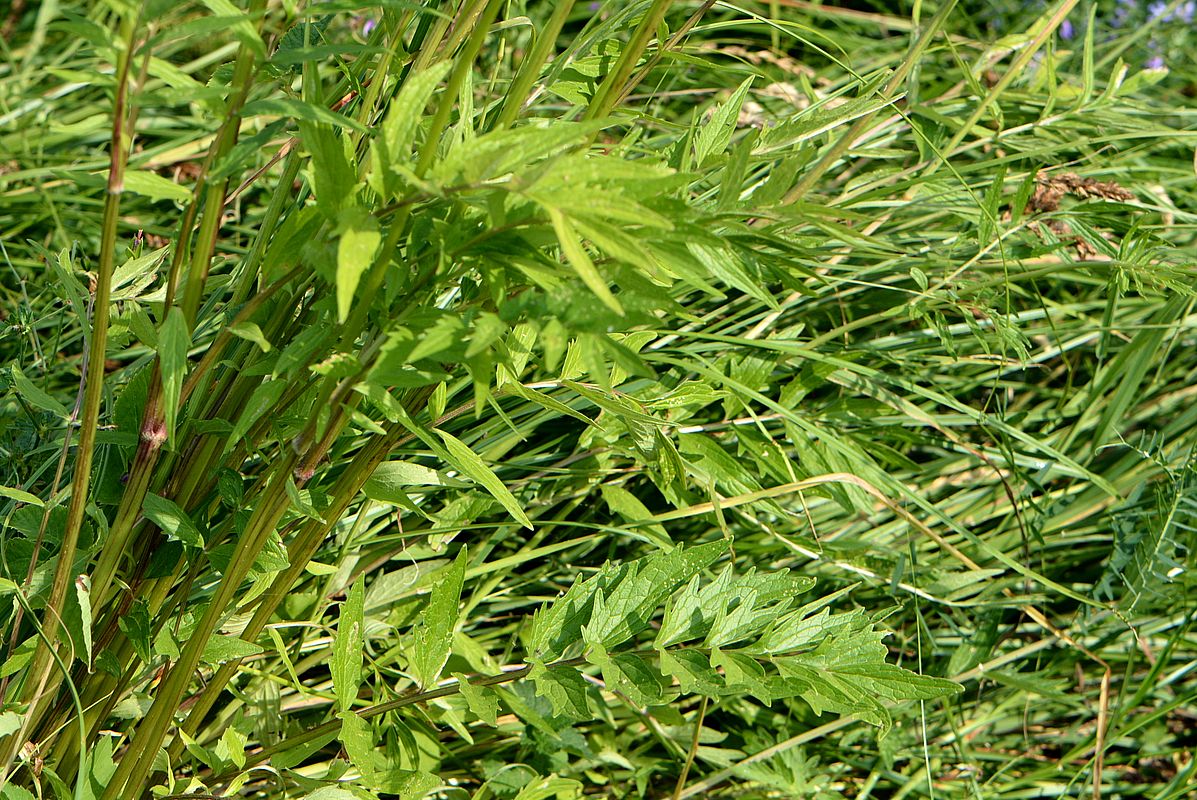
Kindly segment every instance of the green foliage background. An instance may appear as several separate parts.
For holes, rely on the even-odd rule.
[[[1194,588],[1197,202],[1194,43],[1186,3],[890,4],[611,2],[132,2],[12,4],[0,64],[0,586],[1,798],[187,796],[347,798],[750,797],[1189,797],[1195,792]]]

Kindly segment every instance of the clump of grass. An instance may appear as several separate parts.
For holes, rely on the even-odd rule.
[[[973,20],[951,1],[906,17],[787,2],[750,5],[429,3],[278,5],[128,3],[19,17],[0,88],[10,162],[0,179],[8,283],[0,563],[7,597],[0,721],[5,797],[191,795],[306,797],[834,796],[834,792],[1003,796],[1036,792],[1183,796],[1195,770],[1184,730],[1192,615],[1193,259],[1192,117],[1176,99],[1195,76],[1127,66],[1138,32],[1083,25],[1083,40],[1059,38],[1076,0],[1057,2],[1011,40],[972,39]],[[1158,758],[1126,745],[1152,741]]]

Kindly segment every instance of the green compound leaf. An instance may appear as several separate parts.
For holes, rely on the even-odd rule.
[[[587,643],[609,650],[623,643],[648,627],[657,609],[678,587],[719,558],[728,548],[725,540],[689,548],[679,546],[670,552],[639,561],[640,568],[622,580],[607,592],[596,595],[592,619],[583,629],[583,637]]]
[[[557,715],[576,721],[586,720],[591,718],[587,697],[589,687],[582,675],[574,668],[566,666],[546,666],[538,664],[533,667],[529,675],[535,686],[537,694],[548,699]]]

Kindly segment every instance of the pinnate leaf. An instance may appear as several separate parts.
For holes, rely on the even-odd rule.
[[[591,622],[583,629],[583,636],[588,643],[608,650],[621,644],[647,628],[656,610],[678,587],[719,558],[727,550],[727,543],[723,540],[688,548],[680,546],[670,552],[654,556],[636,563],[640,566],[616,585],[605,595],[597,593]]]
[[[529,676],[534,683],[537,694],[548,699],[557,715],[578,721],[589,719],[591,715],[587,700],[588,686],[585,680],[577,670],[571,667],[558,665],[548,666],[537,664],[533,668]]]

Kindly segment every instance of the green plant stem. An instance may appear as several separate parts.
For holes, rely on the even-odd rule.
[[[464,0],[453,21],[452,26],[441,50],[445,53],[452,53],[473,31],[477,30],[479,16],[483,13],[488,0]],[[488,27],[491,23],[487,22],[484,27]]]
[[[695,718],[694,730],[687,756],[682,769],[678,777],[673,795],[673,800],[681,800],[689,772],[694,762],[701,740],[701,731],[710,699],[704,695]]]
[[[863,132],[867,130],[880,112],[880,108],[857,119],[849,127],[804,175],[785,196],[784,202],[788,204],[795,202],[805,196],[823,177],[826,173],[852,146]],[[888,103],[897,94],[934,39],[940,32],[956,4],[956,0],[948,0],[922,30],[909,52],[889,78],[880,94]]]
[[[302,159],[297,148],[292,148],[285,158],[282,170],[268,206],[265,212],[251,251],[242,262],[240,275],[229,304],[235,307],[248,297],[259,277],[259,272],[265,254],[284,211],[297,205],[292,192],[292,186],[298,175],[302,164]]]
[[[202,359],[190,373],[180,392],[180,404],[184,404],[212,369],[233,337],[232,328],[251,319],[267,300],[301,274],[303,267],[296,267],[265,288],[244,304],[226,326],[222,328],[206,351]]]
[[[176,663],[171,666],[160,686],[151,709],[139,726],[103,796],[107,800],[140,795],[152,767],[153,756],[164,739],[173,717],[199,663],[203,650],[222,618],[232,606],[235,596],[266,540],[273,531],[289,504],[285,487],[296,461],[295,454],[288,452],[272,465],[266,488],[237,543],[221,581]]]
[[[494,123],[494,129],[499,130],[507,128],[516,120],[541,70],[553,52],[557,39],[575,4],[575,0],[565,0],[557,3],[547,24],[536,36],[532,49],[523,60],[515,77],[505,93],[502,107]]]
[[[355,712],[361,719],[370,719],[406,707],[457,694],[460,690],[460,684],[456,682],[435,689],[412,694],[361,709]],[[265,762],[278,753],[335,731],[341,726],[341,721],[337,719],[312,728],[277,744],[247,755],[246,768]],[[471,686],[495,686],[522,680],[530,674],[535,666],[530,664],[495,675],[485,676],[469,681]],[[546,666],[557,667],[577,667],[590,663],[584,656],[554,662]],[[233,774],[215,776],[214,781],[228,780]]]
[[[191,252],[191,260],[181,304],[189,329],[193,329],[202,298],[203,289],[214,252],[223,217],[229,178],[225,177],[208,184],[205,192],[204,211],[197,237]],[[207,163],[210,170],[236,145],[241,120],[240,111],[253,85],[255,55],[250,47],[242,46],[235,62],[232,89],[222,125],[210,150]],[[265,0],[254,0],[248,11],[249,15],[260,19],[265,7]]]
[[[241,635],[249,642],[257,638],[304,570],[332,527],[333,522],[308,521],[288,547],[288,567],[277,575],[269,588],[259,599],[257,609]],[[323,514],[329,520],[339,520],[356,498],[365,482],[386,458],[405,432],[399,425],[392,425],[387,434],[373,439],[350,463],[331,490],[332,502]],[[193,737],[226,685],[237,673],[240,661],[230,661],[221,666],[191,703],[182,730]],[[172,754],[180,754],[184,741],[178,737],[169,749]]]
[[[669,8],[672,4],[672,0],[654,0],[634,32],[630,41],[623,49],[613,69],[603,81],[583,116],[585,120],[601,119],[609,115],[618,103],[637,64],[647,48]]]
[[[952,156],[963,141],[973,130],[974,126],[1010,85],[1023,71],[1046,41],[1064,21],[1067,16],[1077,4],[1078,0],[1062,0],[1047,14],[1047,20],[1033,39],[1023,47],[1008,69],[960,127],[950,141],[943,149],[945,158],[934,160],[924,173],[924,178],[931,176]]]
[[[446,127],[465,80],[471,70],[491,25],[504,4],[503,0],[489,0],[479,17],[474,19],[472,29],[464,47],[457,57],[429,128],[427,136],[421,148],[415,169],[416,175],[420,177],[425,175],[438,151],[441,137]]]
[[[132,131],[127,129],[129,71],[139,19],[139,11],[122,17],[119,36],[122,46],[118,51],[110,165],[102,226],[101,249],[94,293],[92,328],[85,372],[85,383],[70,500],[53,580],[42,620],[44,635],[39,641],[21,692],[22,700],[32,703],[24,727],[37,720],[38,700],[48,679],[60,630],[67,590],[74,578],[74,562],[87,501],[103,392],[103,379],[109,317],[112,276],[115,266],[116,244],[121,196],[124,190],[124,175],[132,140]],[[7,763],[11,763],[12,754],[21,744],[19,735],[9,740]]]
[[[440,94],[440,100],[421,149],[414,170],[417,176],[423,176],[431,165],[463,84],[471,69],[488,31],[503,4],[503,0],[489,0],[481,15],[473,18],[473,28],[463,49],[456,59],[445,88]],[[406,231],[411,211],[411,206],[403,206],[389,227],[386,237],[357,294],[362,298],[353,309],[343,325],[337,350],[347,353],[354,345],[364,329],[372,305],[369,301],[379,290],[385,277],[387,267]],[[313,463],[312,454],[306,453],[316,436],[315,417],[296,441],[296,447],[305,453],[304,464]],[[327,404],[331,399],[338,381],[330,376],[323,382],[317,402],[317,407]],[[344,412],[339,408],[333,413],[339,415]],[[333,427],[334,423],[331,419],[328,426]]]
[[[93,597],[101,608],[138,519],[162,443],[161,375],[159,365],[155,363],[144,413],[138,451],[129,473],[114,522],[93,574]],[[207,174],[235,143],[240,120],[237,112],[252,86],[253,53],[242,45],[236,64],[229,112],[206,156],[202,172],[196,186],[196,199],[189,204],[180,225],[166,289],[166,308],[173,303],[182,264],[186,261],[191,233],[199,208],[198,197],[202,194],[206,199],[199,240],[211,242],[207,257],[199,268],[206,275],[223,211],[223,199],[227,186],[227,179],[215,187],[207,186]],[[202,284],[196,273],[198,257],[192,250],[192,264],[183,301],[184,313],[192,326],[199,307]],[[276,201],[268,210],[267,221],[271,219],[270,212],[280,213],[285,204],[277,195],[287,193],[281,184],[276,193]],[[256,247],[247,263],[255,266],[262,253]],[[235,292],[248,291],[248,283],[243,276]],[[220,196],[219,208],[211,205],[217,189]],[[264,7],[262,0],[256,0],[251,13]],[[297,159],[288,166],[297,173],[299,163]]]
[[[668,42],[658,46],[651,57],[647,59],[645,64],[627,83],[620,92],[615,105],[621,104],[659,62],[663,58],[664,54],[677,46],[715,3],[715,0],[704,0],[703,4],[672,34]]]
[[[301,574],[332,527],[332,522],[309,521],[288,547],[288,567],[277,575],[270,587],[259,599],[257,609],[241,635],[251,641],[257,637]],[[356,498],[365,482],[394,448],[415,437],[399,424],[391,423],[384,435],[374,438],[353,459],[332,488],[332,502],[324,514],[328,520],[336,520],[342,517]],[[239,661],[224,664],[207,683],[192,705],[183,730],[193,737],[228,681],[236,674]],[[431,386],[412,392],[412,398],[405,404],[411,414],[423,407],[431,393]],[[171,753],[181,752],[182,740],[178,739],[172,744]]]

